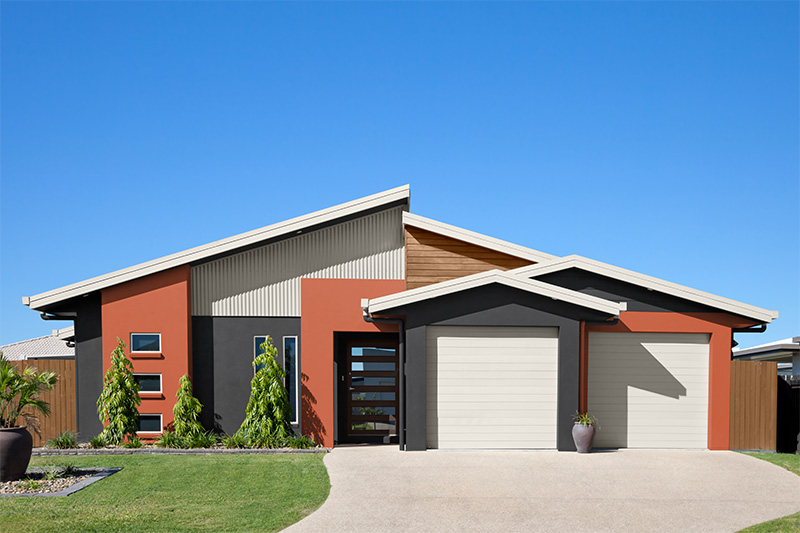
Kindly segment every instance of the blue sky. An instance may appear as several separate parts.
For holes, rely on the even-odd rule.
[[[557,255],[576,253],[782,313],[763,335],[738,334],[742,347],[800,334],[800,150],[798,2],[365,3],[1,2],[0,47],[0,345],[41,335],[68,323],[45,322],[21,304],[21,298],[410,182],[413,212]]]

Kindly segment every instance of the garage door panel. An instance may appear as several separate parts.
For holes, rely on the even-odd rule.
[[[598,447],[683,448],[707,448],[709,335],[702,334],[626,333],[608,333],[590,332],[589,337],[589,412],[598,418],[600,427],[594,444]]]
[[[556,430],[558,362],[557,328],[459,327],[429,327],[427,343],[427,438],[429,447],[440,448],[554,448],[556,443]]]

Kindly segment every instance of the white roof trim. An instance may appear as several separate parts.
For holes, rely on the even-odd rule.
[[[406,211],[403,215],[403,224],[418,228],[453,238],[462,241],[479,246],[538,263],[558,259],[556,256],[494,238],[413,214]]]
[[[410,197],[410,189],[409,184],[399,187],[275,224],[190,249],[53,290],[29,297],[23,297],[22,302],[33,310],[74,297],[206,258],[271,239],[298,233],[310,227],[324,223],[403,200],[408,201]]]
[[[543,296],[617,316],[626,309],[626,304],[613,302],[560,287],[550,284],[528,279],[522,276],[515,276],[499,270],[491,270],[406,291],[373,299],[366,301],[362,300],[362,309],[371,313],[375,313],[417,302],[494,283],[501,284]]]
[[[75,330],[74,326],[70,326],[65,328],[52,330],[52,335],[56,337],[61,340],[70,340],[74,339],[75,334]]]
[[[616,279],[663,293],[681,298],[766,323],[778,318],[778,311],[772,311],[750,305],[642,274],[576,255],[571,255],[550,262],[522,267],[508,271],[510,274],[534,277],[571,268],[577,268]]]

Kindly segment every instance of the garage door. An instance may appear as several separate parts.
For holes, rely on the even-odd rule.
[[[429,448],[469,449],[484,448],[556,448],[558,353],[558,328],[470,327],[427,327],[427,443]]]
[[[665,448],[707,448],[709,335],[703,334],[654,333],[610,333],[590,332],[589,338],[588,412],[598,418],[600,427],[595,439],[594,447]]]

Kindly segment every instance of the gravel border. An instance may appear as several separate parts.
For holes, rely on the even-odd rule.
[[[121,470],[121,466],[116,468],[106,468],[100,469],[93,475],[87,479],[78,482],[58,492],[42,493],[20,493],[0,494],[0,498],[31,497],[61,497],[70,495],[81,490],[86,487],[111,475]]]
[[[166,448],[102,448],[98,449],[84,448],[61,449],[39,448],[33,448],[32,457],[76,456],[136,455],[206,455],[255,454],[296,454],[319,453],[329,453],[331,448],[317,448],[303,449],[283,448],[249,449],[206,448],[188,449]]]

